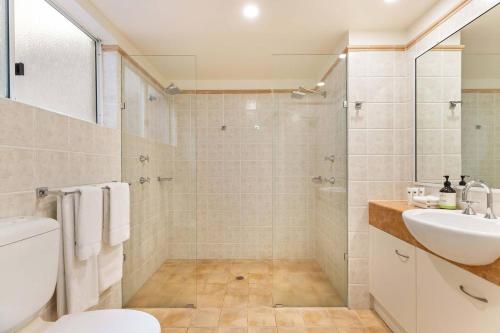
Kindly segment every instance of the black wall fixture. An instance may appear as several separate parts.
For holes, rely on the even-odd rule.
[[[18,62],[20,63],[15,63],[15,75],[18,76],[24,76],[24,63],[22,63]]]

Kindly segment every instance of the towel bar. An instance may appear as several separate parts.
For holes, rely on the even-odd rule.
[[[171,181],[175,179],[172,177],[157,177],[157,179],[159,182],[164,181]]]
[[[49,190],[48,187],[39,187],[35,189],[37,198],[41,199],[46,197],[50,195],[63,196],[71,194],[80,193],[80,190],[71,191],[65,192],[61,190]],[[111,187],[105,186],[101,188],[109,190],[110,188]]]

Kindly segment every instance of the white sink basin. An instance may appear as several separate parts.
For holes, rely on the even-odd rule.
[[[468,265],[485,265],[490,264],[497,260],[500,256],[500,219],[492,220],[484,219],[481,215],[471,216],[462,214],[461,211],[450,211],[434,209],[415,209],[403,212],[403,218],[406,225],[413,236],[423,245],[436,254],[452,261]]]

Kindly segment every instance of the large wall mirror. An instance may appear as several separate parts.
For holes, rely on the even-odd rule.
[[[460,180],[460,175],[467,175],[473,178],[483,180],[493,187],[500,188],[500,6],[497,6],[416,59],[416,181],[428,183],[442,183],[442,175],[450,175],[454,181]]]

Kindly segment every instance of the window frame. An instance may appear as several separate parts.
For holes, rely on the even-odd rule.
[[[102,64],[102,41],[91,33],[74,18],[54,2],[50,0],[39,0],[44,1],[61,15],[78,29],[91,39],[94,45],[94,71],[95,93],[95,108],[94,123],[100,125],[103,121],[103,96],[102,89],[103,85]],[[7,93],[5,97],[16,101],[14,78],[15,68],[15,6],[14,4],[15,0],[6,0],[8,13],[7,17],[6,28],[8,32],[7,54],[8,58],[7,81]],[[52,112],[56,112],[65,116],[89,122],[87,120],[78,118],[68,114],[54,110],[48,110]]]

